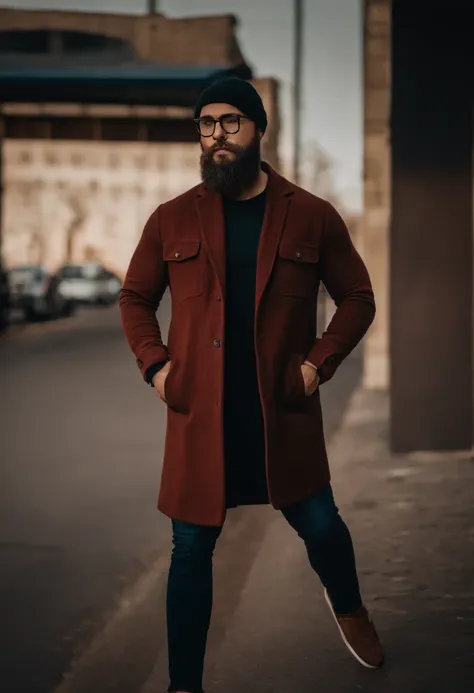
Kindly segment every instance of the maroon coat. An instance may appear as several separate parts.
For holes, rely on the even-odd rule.
[[[269,176],[266,208],[257,260],[255,335],[259,388],[265,425],[266,469],[270,502],[276,509],[314,494],[331,480],[324,439],[319,390],[306,398],[300,366],[305,358],[323,369],[322,383],[330,379],[341,362],[361,340],[375,316],[375,303],[368,272],[341,217],[329,203],[288,182],[265,164]],[[157,208],[147,222],[128,269],[120,300],[123,329],[143,376],[152,364],[171,358],[171,369],[164,385],[168,407],[167,430],[158,508],[167,516],[196,524],[221,525],[225,518],[225,473],[223,447],[223,415],[225,259],[225,230],[221,197],[200,185]],[[316,338],[317,294],[322,281],[338,307],[323,337]],[[164,346],[156,316],[157,307],[168,284],[173,304],[168,344]]]

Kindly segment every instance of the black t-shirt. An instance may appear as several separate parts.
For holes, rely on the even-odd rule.
[[[256,273],[258,248],[266,205],[266,190],[255,197],[247,200],[237,201],[224,200],[224,205],[226,244],[226,307],[225,334],[226,373],[227,383],[231,389],[237,388],[243,391],[244,397],[250,383],[252,387],[252,397],[256,386],[256,373],[254,333]],[[236,376],[236,363],[239,363],[240,378]]]
[[[255,300],[257,257],[266,204],[266,190],[257,196],[248,200],[236,201],[224,200],[226,247],[226,297],[225,352],[224,421],[227,493],[227,506],[243,503],[262,502],[266,495],[264,434],[262,413],[258,388],[254,338]]]

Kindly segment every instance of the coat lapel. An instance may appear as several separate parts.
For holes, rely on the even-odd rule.
[[[198,190],[198,196],[196,202],[199,221],[201,232],[201,236],[220,286],[223,297],[225,294],[226,255],[225,240],[225,227],[223,205],[222,199],[220,195],[208,191],[204,186],[200,186]]]
[[[256,307],[257,311],[271,274],[275,260],[278,246],[286,219],[293,189],[290,183],[276,173],[267,163],[262,166],[268,174],[267,197],[265,213],[258,251],[256,286]]]

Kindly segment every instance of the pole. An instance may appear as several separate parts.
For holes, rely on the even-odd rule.
[[[301,124],[301,83],[302,61],[302,54],[303,14],[304,10],[303,5],[303,0],[294,0],[294,68],[293,91],[293,175],[295,184],[299,184],[300,176]]]
[[[157,13],[157,6],[158,0],[148,0],[148,14],[152,15]]]

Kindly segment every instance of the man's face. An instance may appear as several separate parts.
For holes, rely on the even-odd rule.
[[[260,171],[260,140],[262,135],[257,129],[255,123],[249,119],[237,108],[229,104],[216,103],[203,106],[200,115],[202,132],[212,131],[214,124],[212,119],[216,120],[225,116],[230,116],[222,122],[216,122],[213,134],[207,137],[201,135],[201,167],[202,179],[206,186],[212,190],[234,198],[238,197],[255,183]]]

